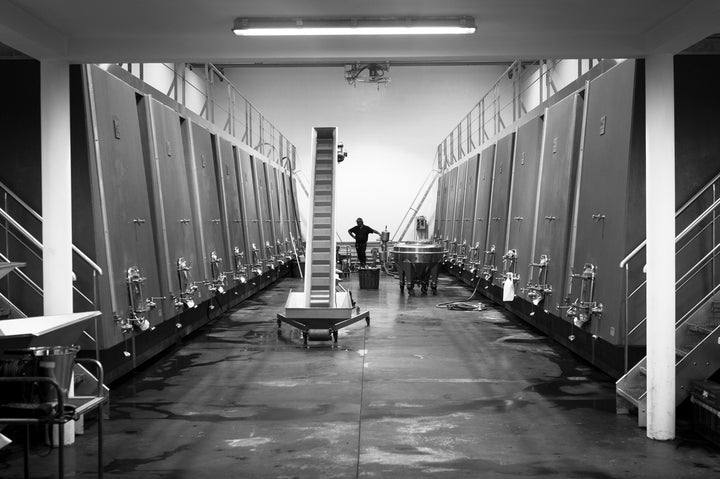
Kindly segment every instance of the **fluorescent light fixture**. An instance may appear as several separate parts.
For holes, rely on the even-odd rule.
[[[241,18],[235,19],[233,31],[236,35],[243,36],[319,36],[358,35],[428,35],[471,34],[476,31],[474,18],[469,16],[457,16],[455,17],[399,17],[387,18],[383,17],[339,18]]]

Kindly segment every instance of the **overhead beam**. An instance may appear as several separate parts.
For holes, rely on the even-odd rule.
[[[668,17],[645,34],[645,48],[649,54],[676,54],[702,40],[716,33],[720,33],[720,3],[716,0],[696,0],[689,3],[673,15]]]
[[[67,54],[68,40],[66,36],[35,17],[30,15],[26,12],[7,0],[0,0],[0,42],[27,55],[40,60],[51,59],[64,59]]]

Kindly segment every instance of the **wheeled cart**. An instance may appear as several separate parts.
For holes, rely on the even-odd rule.
[[[332,341],[337,344],[339,330],[345,327],[365,319],[366,325],[370,326],[370,318],[369,311],[360,312],[360,308],[353,305],[353,301],[350,292],[343,289],[335,293],[336,307],[332,308],[322,307],[305,307],[305,294],[301,292],[290,292],[285,308],[285,314],[277,314],[278,333],[280,333],[281,323],[286,323],[301,330],[304,346],[308,346],[308,341]]]

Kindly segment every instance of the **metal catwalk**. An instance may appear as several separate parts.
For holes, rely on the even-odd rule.
[[[454,279],[441,276],[437,296],[400,296],[396,280],[381,274],[380,290],[360,290],[354,274],[345,283],[353,292],[358,303],[371,311],[374,320],[368,328],[363,321],[340,331],[339,343],[321,342],[304,349],[300,330],[288,327],[278,336],[275,315],[283,306],[289,290],[301,288],[301,279],[282,280],[211,323],[162,356],[112,386],[110,420],[105,422],[105,477],[128,479],[179,478],[344,478],[367,477],[405,478],[622,477],[647,478],[705,478],[720,474],[720,453],[683,429],[674,442],[650,442],[632,417],[615,415],[615,382],[501,309],[490,305],[485,311],[453,311],[434,307],[437,302],[466,299],[472,291]],[[67,477],[94,477],[95,425],[89,422],[85,436],[66,450]],[[0,451],[0,477],[7,479],[22,477],[22,449],[12,446]],[[33,477],[52,477],[57,458],[43,446],[35,447],[31,461]]]

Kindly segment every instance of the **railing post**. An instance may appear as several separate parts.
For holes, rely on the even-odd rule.
[[[497,136],[499,132],[499,89],[497,85],[495,85],[494,90],[493,112],[494,120],[494,127],[493,136]]]
[[[629,366],[629,318],[628,320],[629,308],[628,304],[629,300],[629,267],[627,263],[626,263],[624,268],[625,272],[625,297],[624,320],[624,373],[627,373]]]
[[[96,310],[100,310],[98,303],[98,284],[97,273],[93,268],[93,306]],[[94,317],[95,349],[96,360],[100,361],[99,345],[100,337],[99,339],[98,317]]]

